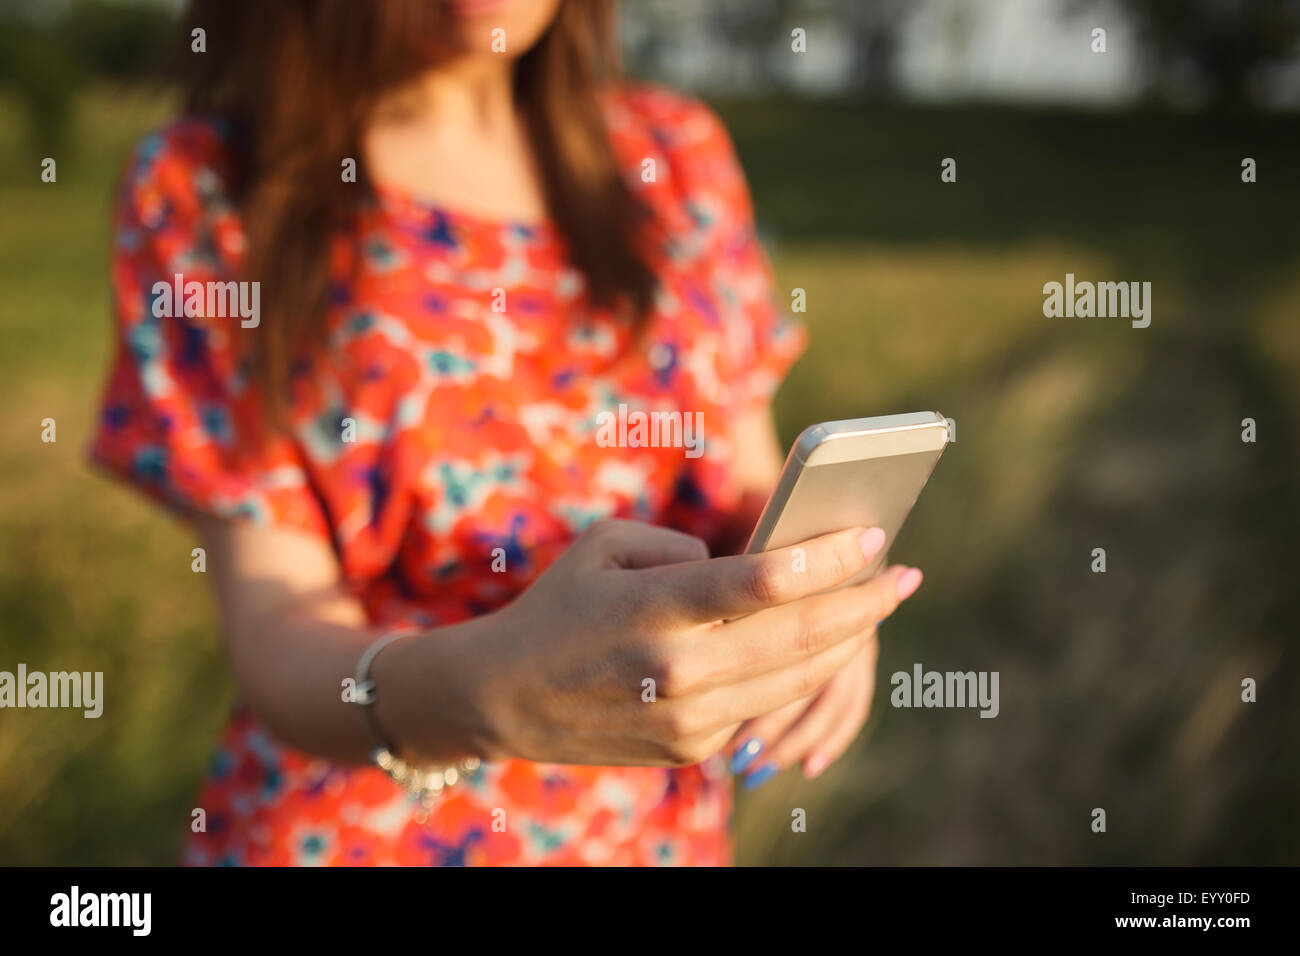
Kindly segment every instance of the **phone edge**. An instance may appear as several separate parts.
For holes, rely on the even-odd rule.
[[[762,552],[808,458],[819,445],[836,437],[861,432],[897,431],[928,427],[948,421],[938,411],[930,411],[814,424],[805,428],[793,443],[782,468],[776,487],[762,511],[743,553],[750,554]],[[868,424],[915,418],[922,415],[932,415],[932,419],[912,422],[907,424],[874,425]],[[927,485],[947,445],[947,441],[939,449],[921,490]],[[910,508],[903,524],[910,515]]]

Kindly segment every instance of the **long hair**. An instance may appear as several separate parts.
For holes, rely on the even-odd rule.
[[[422,0],[191,0],[184,28],[202,27],[207,33],[207,53],[188,56],[187,109],[223,115],[234,132],[235,186],[247,239],[243,271],[262,282],[262,313],[254,353],[269,412],[278,421],[285,402],[290,367],[307,349],[320,342],[330,295],[330,245],[333,232],[347,223],[358,202],[357,185],[342,183],[339,168],[343,157],[359,158],[363,125],[377,99],[430,67],[430,39],[439,36],[440,4]],[[583,274],[592,306],[644,317],[653,299],[655,280],[636,238],[647,214],[620,172],[605,129],[600,88],[617,74],[613,0],[564,0],[544,36],[516,62],[515,97],[538,163],[548,214],[566,240],[572,264]]]

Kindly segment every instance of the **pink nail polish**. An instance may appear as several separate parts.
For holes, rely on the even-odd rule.
[[[877,527],[862,533],[859,538],[859,544],[865,560],[870,561],[880,552],[886,542],[886,535],[884,531]]]
[[[907,599],[919,588],[923,578],[922,572],[915,568],[908,568],[899,578],[897,584],[897,594],[900,601]]]
[[[805,760],[804,769],[804,773],[805,779],[812,780],[821,774],[829,765],[830,761],[824,754],[814,754]]]

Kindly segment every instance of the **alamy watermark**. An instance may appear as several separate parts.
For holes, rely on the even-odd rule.
[[[51,896],[50,925],[56,927],[129,927],[135,936],[148,936],[151,931],[151,892],[114,893],[82,893],[77,885],[72,885],[69,893],[56,893]]]
[[[703,452],[703,412],[659,411],[629,411],[627,404],[620,404],[616,413],[609,410],[602,411],[596,415],[597,426],[596,443],[601,447],[638,448],[649,447],[678,447],[683,449],[686,458],[699,458]]]
[[[1054,281],[1045,282],[1042,291],[1044,295],[1043,314],[1047,317],[1070,317],[1129,318],[1133,328],[1147,328],[1151,323],[1152,282],[1075,281],[1074,273],[1066,273],[1064,284]]]
[[[922,664],[915,663],[912,672],[898,671],[891,676],[891,683],[894,687],[890,700],[895,708],[951,708],[980,707],[980,718],[996,718],[1000,712],[999,691],[999,672],[951,672],[923,671]]]
[[[103,708],[102,686],[104,672],[54,672],[28,671],[25,663],[18,663],[17,672],[0,671],[0,708],[66,708],[83,709],[84,718],[100,718]]]
[[[153,296],[152,313],[156,318],[171,317],[239,317],[241,327],[254,328],[260,324],[260,283],[256,281],[185,281],[182,274],[175,274],[172,282],[156,281],[152,287]]]

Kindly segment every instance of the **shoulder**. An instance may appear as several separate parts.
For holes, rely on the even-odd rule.
[[[199,222],[232,210],[230,199],[233,163],[230,132],[227,125],[218,118],[188,116],[179,118],[147,134],[137,141],[124,164],[118,188],[117,201],[119,227],[133,224],[150,231],[158,231],[177,226],[192,228]]]
[[[204,117],[182,117],[143,136],[133,147],[122,169],[115,202],[113,228],[115,260],[132,269],[161,269],[167,276],[175,272],[226,271],[238,265],[245,243],[243,227],[233,195],[233,153],[230,130],[222,120]]]
[[[730,154],[732,148],[730,138],[724,125],[714,110],[697,98],[656,85],[635,83],[627,83],[611,89],[606,96],[608,122],[614,138],[649,138],[672,159],[685,160],[696,159],[721,152]]]
[[[654,85],[626,84],[608,91],[606,113],[613,146],[629,178],[641,178],[644,159],[654,157],[667,167],[655,173],[673,195],[699,209],[748,217],[750,213],[750,197],[744,174],[729,132],[715,110],[697,98]]]
[[[607,101],[614,112],[621,112],[657,131],[666,132],[683,125],[695,127],[697,132],[708,126],[715,134],[721,127],[721,123],[714,111],[697,97],[654,84],[635,82],[624,82],[607,91]]]

